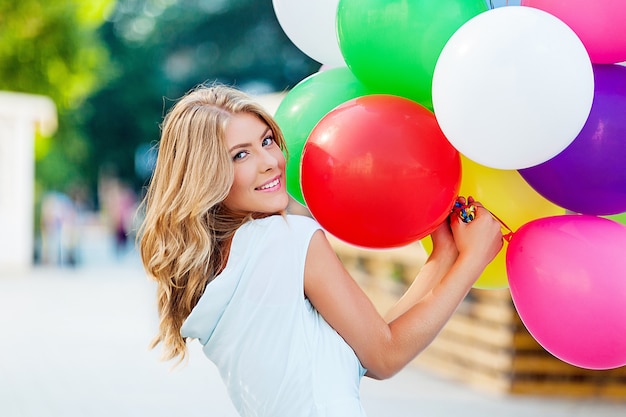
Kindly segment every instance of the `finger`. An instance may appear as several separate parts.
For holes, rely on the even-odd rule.
[[[467,204],[469,205],[473,205],[483,207],[485,206],[480,202],[481,201],[475,200],[473,196],[468,196],[468,200]]]

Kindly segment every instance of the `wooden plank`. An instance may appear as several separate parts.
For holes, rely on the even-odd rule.
[[[504,306],[487,304],[473,303],[471,306],[469,315],[477,319],[496,324],[510,325],[514,323],[514,315],[511,309]]]
[[[453,334],[453,337],[463,338],[465,342],[470,342],[476,345],[481,345],[485,347],[511,350],[514,348],[513,341],[513,334],[508,326],[479,321],[467,316],[457,314],[451,318],[442,331]],[[460,344],[459,349],[465,348]]]
[[[458,338],[453,334],[448,334],[443,330],[438,336],[422,354],[428,352],[455,362],[464,363],[467,369],[471,369],[479,373],[486,369],[492,372],[509,372],[511,364],[511,357],[510,353],[504,350],[491,350],[487,349],[483,346],[478,346],[467,343],[460,342]]]
[[[548,380],[544,381],[530,380],[516,380],[511,383],[510,393],[517,394],[551,396],[580,397],[598,397],[600,394],[600,388],[592,382],[588,381],[562,380]]]
[[[503,303],[507,305],[512,306],[512,301],[509,288],[501,289],[496,289],[490,290],[473,288],[470,292],[471,296],[475,299],[480,302],[492,302]]]
[[[421,244],[418,242],[398,248],[386,249],[374,249],[360,248],[342,241],[332,236],[327,234],[329,242],[337,253],[358,255],[370,259],[381,259],[389,262],[410,265],[423,265],[427,257],[427,255]]]
[[[600,397],[618,401],[626,401],[626,381],[622,380],[617,380],[608,383],[602,387],[599,393]]]
[[[525,328],[517,328],[513,334],[513,344],[516,350],[521,351],[532,351],[544,353],[547,353],[543,347],[541,346]]]
[[[524,379],[511,381],[510,390],[510,394],[515,394],[570,397],[585,398],[604,398],[619,401],[626,401],[626,384],[618,381],[606,381],[590,379],[586,380],[568,379],[560,378],[542,380],[534,379]]]
[[[467,361],[443,355],[438,351],[430,351],[426,350],[413,361],[413,365],[423,369],[427,369],[441,376],[472,385],[482,389],[493,390],[504,393],[528,395],[598,398],[605,398],[618,401],[626,401],[626,382],[619,379],[570,378],[562,376],[553,376],[549,378],[541,378],[537,375],[529,375],[525,378],[511,379],[507,373],[468,365]]]
[[[581,368],[568,364],[546,352],[542,354],[525,354],[516,353],[512,360],[511,371],[516,375],[549,375],[567,377],[575,377],[600,378],[609,376],[608,371],[590,370]]]
[[[606,373],[611,375],[611,376],[616,379],[620,379],[626,386],[626,366],[621,366],[621,367],[610,369],[602,372],[606,372]]]
[[[363,264],[364,268],[367,273],[381,280],[385,280],[390,279],[393,277],[395,269],[395,264],[387,259],[383,259],[378,257],[365,258]]]
[[[440,376],[484,389],[487,389],[501,393],[505,393],[510,391],[510,381],[506,375],[498,372],[478,372],[474,369],[470,369],[464,364],[425,351],[413,361],[412,365],[422,369],[427,369]]]

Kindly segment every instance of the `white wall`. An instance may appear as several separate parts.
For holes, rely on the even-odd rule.
[[[56,106],[48,97],[0,91],[0,277],[3,270],[24,269],[32,265],[34,248],[34,147],[35,133],[38,131],[45,135],[51,135],[56,130],[57,124]]]

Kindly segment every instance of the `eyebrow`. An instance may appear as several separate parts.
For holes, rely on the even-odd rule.
[[[231,153],[235,150],[252,146],[252,144],[250,143],[240,143],[235,145],[229,149],[229,153]],[[270,127],[266,127],[268,128],[260,135],[259,139],[263,139],[270,130],[271,132],[271,128]]]

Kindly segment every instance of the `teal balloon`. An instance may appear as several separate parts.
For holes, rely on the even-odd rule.
[[[288,152],[286,171],[288,193],[301,204],[305,204],[300,183],[300,166],[303,148],[310,133],[318,122],[329,112],[339,105],[354,98],[374,93],[358,80],[346,66],[322,71],[307,77],[290,90],[281,102],[275,113],[275,118],[285,138]]]
[[[436,62],[444,46],[457,29],[474,17],[489,10],[485,0],[339,0],[337,16],[337,31],[340,49],[347,65],[358,79],[366,85],[383,93],[398,95],[414,100],[432,110],[432,79]]]

